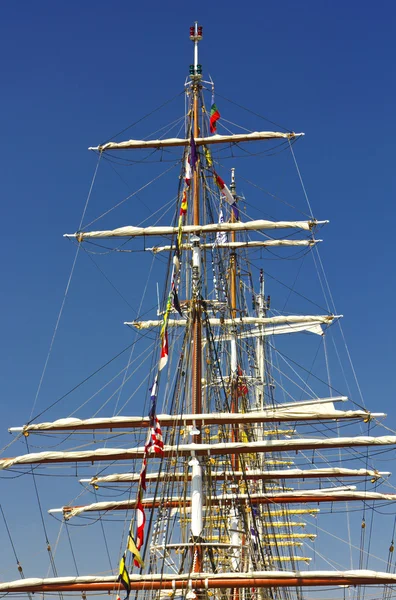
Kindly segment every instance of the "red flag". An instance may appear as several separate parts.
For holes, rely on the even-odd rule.
[[[221,192],[226,202],[232,205],[235,203],[235,199],[232,194],[231,192],[222,179],[217,173],[214,173],[215,181]]]
[[[238,396],[246,396],[248,393],[248,387],[246,383],[246,379],[243,377],[243,373],[241,368],[238,365],[238,386],[237,390]]]

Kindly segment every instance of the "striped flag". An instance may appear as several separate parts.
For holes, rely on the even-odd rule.
[[[144,568],[144,563],[142,559],[141,555],[137,547],[131,531],[129,531],[128,538],[128,549],[132,554],[134,557],[134,565],[141,568]]]
[[[122,584],[125,589],[127,594],[125,598],[125,600],[127,600],[129,597],[131,589],[130,580],[129,574],[126,568],[125,562],[126,560],[126,553],[124,553],[120,561],[119,568],[119,575],[117,581]]]
[[[161,429],[159,421],[156,414],[157,390],[157,382],[158,378],[156,375],[154,383],[151,390],[151,405],[149,413],[150,421],[151,433],[151,437],[149,441],[145,448],[145,453],[147,446],[147,451],[151,446],[153,449],[155,454],[162,456],[164,455],[164,447]]]

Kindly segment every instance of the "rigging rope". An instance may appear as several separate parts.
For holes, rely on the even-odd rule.
[[[45,539],[46,547],[48,553],[50,564],[50,568],[52,568],[53,574],[56,578],[58,575],[52,550],[49,540],[45,523],[44,518],[42,507],[39,495],[38,488],[34,471],[33,466],[31,466],[31,473],[36,497],[39,510],[40,517],[43,529]],[[30,451],[27,437],[25,437],[26,448],[29,455]],[[63,600],[63,594],[59,591],[59,597]]]
[[[44,378],[52,351],[59,325],[62,315],[68,293],[79,253],[80,245],[79,245],[76,250],[75,256],[72,265],[61,305],[55,326],[49,349],[42,372],[32,407],[29,421],[31,422],[32,418],[41,389]],[[90,199],[97,174],[101,156],[99,156],[89,190],[80,221],[79,229],[81,229],[82,224]]]
[[[2,515],[7,533],[12,549],[16,562],[18,571],[20,575],[21,579],[25,579],[25,577],[22,566],[18,558],[13,540],[12,539],[10,530],[1,504],[0,505],[0,511]],[[29,600],[32,600],[32,595],[30,592],[26,592],[29,598]]]

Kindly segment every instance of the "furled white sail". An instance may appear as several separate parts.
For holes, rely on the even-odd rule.
[[[298,468],[266,471],[257,469],[246,470],[245,472],[239,471],[231,471],[213,470],[208,474],[211,478],[218,479],[231,479],[247,477],[250,479],[304,479],[308,478],[359,477],[369,477],[376,480],[380,478],[389,476],[391,472],[381,472],[370,469],[355,469],[334,467],[332,468],[302,469]],[[110,475],[94,477],[90,479],[83,479],[79,482],[94,485],[110,483],[136,482],[139,481],[139,473],[123,473],[119,474],[115,473]],[[155,482],[163,480],[177,481],[181,481],[185,480],[186,476],[185,472],[166,473],[162,472],[146,474],[147,483],[151,481]]]
[[[291,247],[300,246],[304,247],[311,246],[324,241],[320,239],[296,240],[290,240],[280,239],[278,240],[248,241],[244,242],[225,242],[212,244],[206,243],[200,244],[200,247],[206,249],[215,247],[216,248],[227,248],[231,249],[242,248],[273,247]],[[171,245],[165,246],[157,246],[145,248],[146,251],[150,251],[156,254],[165,251],[174,251],[176,247]],[[181,244],[181,250],[191,250],[193,246],[189,243]]]
[[[318,225],[327,224],[329,221],[281,221],[256,220],[245,222],[230,222],[202,225],[187,225],[182,227],[182,234],[193,234],[197,235],[223,231],[238,231],[269,230],[291,228],[299,229],[309,231]],[[86,239],[95,238],[130,237],[145,236],[155,236],[176,235],[178,232],[178,227],[166,226],[151,226],[147,227],[125,226],[117,229],[86,232],[81,231],[71,234],[63,234],[67,238],[76,238],[80,242]]]
[[[249,141],[256,141],[270,139],[291,139],[303,136],[305,133],[300,133],[288,132],[290,133],[263,131],[265,132],[253,132],[249,134],[213,135],[209,137],[195,138],[195,145],[197,146],[224,143],[229,143],[234,144]],[[185,146],[190,145],[190,138],[169,138],[168,139],[146,140],[129,140],[121,142],[111,142],[95,147],[90,147],[87,149],[102,152],[109,150],[126,149],[142,149]]]
[[[342,315],[282,315],[271,317],[242,317],[235,319],[226,319],[210,317],[208,321],[211,326],[220,326],[224,327],[228,326],[245,325],[272,325],[281,324],[290,325],[303,323],[312,324],[330,324],[335,320],[342,318]],[[154,327],[161,327],[164,320],[146,320],[142,321],[125,322],[124,324],[139,329],[146,329]],[[168,327],[181,327],[186,326],[187,321],[182,319],[169,319],[167,322]]]
[[[197,456],[208,456],[253,453],[257,452],[261,453],[304,450],[309,449],[318,449],[396,445],[396,436],[383,436],[377,437],[359,436],[357,437],[343,437],[314,439],[309,438],[276,440],[267,440],[251,442],[233,442],[210,444],[204,444],[192,443],[173,446],[169,445],[164,446],[164,457],[189,456],[193,453]],[[140,459],[145,456],[145,447],[124,449],[102,448],[92,451],[74,451],[68,452],[50,451],[27,454],[12,458],[0,459],[0,470],[9,468],[18,465],[65,462],[95,462],[99,460]]]
[[[323,335],[324,332],[321,323],[314,322],[309,324],[305,323],[301,324],[298,323],[281,325],[269,325],[255,329],[245,330],[238,333],[238,338],[240,339],[255,338],[263,336],[282,335],[302,332],[306,332],[318,335]],[[228,333],[222,334],[220,339],[223,341],[228,341],[232,338]]]
[[[177,415],[159,414],[158,418],[162,426],[182,426],[191,425],[195,422],[204,421],[207,425],[216,424],[249,423],[254,423],[323,420],[334,419],[357,419],[368,420],[372,418],[383,417],[385,413],[372,413],[361,410],[352,410],[344,411],[335,409],[327,403],[323,405],[320,402],[321,398],[316,401],[311,401],[306,405],[299,403],[278,406],[277,408],[260,411],[254,411],[240,414],[234,413],[210,413]],[[9,428],[10,433],[29,433],[41,431],[59,431],[66,430],[116,428],[127,427],[132,428],[149,427],[149,417],[137,417],[117,416],[115,417],[80,419],[73,417],[61,419],[52,422],[34,423],[20,427]],[[335,397],[332,401],[347,399],[344,397]]]

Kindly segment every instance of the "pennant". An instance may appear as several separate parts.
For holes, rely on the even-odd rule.
[[[119,568],[119,575],[117,579],[117,581],[121,583],[125,589],[127,594],[125,598],[125,600],[127,600],[129,597],[131,589],[130,583],[130,579],[129,574],[126,568],[125,563],[126,557],[126,553],[124,553],[120,561]]]
[[[227,241],[227,232],[223,231],[224,232],[219,231],[216,235],[216,243],[221,244],[228,242]],[[218,223],[220,224],[224,223],[224,218],[222,209],[220,209]]]
[[[219,111],[215,103],[213,102],[211,107],[210,118],[210,131],[212,134],[217,132],[217,122],[220,118],[221,116]]]
[[[213,166],[213,162],[210,150],[205,146],[203,146],[204,152],[205,157],[208,168],[209,167]]]
[[[225,200],[231,205],[235,204],[235,200],[232,194],[227,186],[220,176],[215,173],[214,172],[215,181],[221,192]]]
[[[162,342],[162,346],[159,364],[159,370],[161,371],[166,365],[168,361],[168,335],[166,330],[165,329]]]
[[[129,531],[128,538],[128,543],[127,547],[134,557],[134,565],[137,567],[144,568],[144,562],[138,549],[137,548],[135,541],[132,535],[131,531]]]
[[[195,170],[197,161],[198,161],[198,156],[195,142],[194,137],[192,132],[191,131],[190,146],[190,162],[192,173]]]

